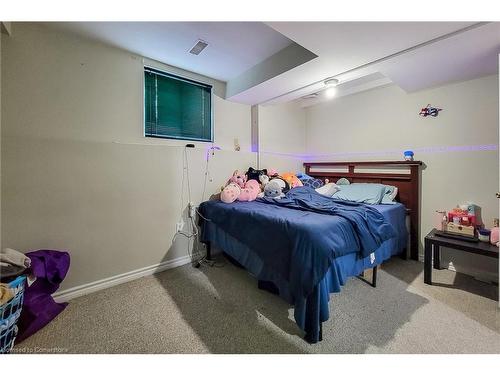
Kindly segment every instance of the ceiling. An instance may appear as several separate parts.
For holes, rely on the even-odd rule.
[[[443,22],[186,22],[79,22],[75,23],[55,23],[50,26],[66,30],[122,48],[143,56],[220,80],[227,83],[226,99],[247,104],[270,104],[299,100],[304,107],[326,100],[323,94],[325,78],[334,77],[339,80],[338,95],[347,95],[385,85],[396,84],[407,92],[411,92],[452,82],[498,73],[498,55],[500,51],[500,23]],[[210,44],[198,57],[187,52],[199,38]],[[318,92],[315,99],[300,99],[305,95]]]
[[[467,80],[490,74],[498,73],[498,59],[500,52],[500,23],[489,23],[446,38],[400,55],[383,62],[378,67],[380,71],[407,92],[412,92],[432,86],[437,86],[450,82]]]
[[[130,51],[139,55],[219,80],[228,81],[242,73],[293,43],[291,40],[262,22],[58,22],[50,23],[51,27],[72,32],[87,37]],[[187,53],[198,39],[208,42],[209,46],[198,56]]]
[[[251,102],[258,98],[270,104],[298,99],[314,91],[321,94],[315,99],[301,100],[303,106],[312,105],[327,99],[320,93],[325,87],[322,81],[327,77],[334,76],[339,79],[338,95],[347,95],[387,84],[396,84],[408,93],[457,81],[461,81],[498,73],[498,56],[500,52],[500,23],[434,22],[423,23],[316,23],[309,24],[279,23],[270,23],[269,25],[317,54],[318,58],[249,90],[232,99],[245,102]],[[294,85],[288,84],[293,79]],[[317,38],[313,35],[324,35]]]

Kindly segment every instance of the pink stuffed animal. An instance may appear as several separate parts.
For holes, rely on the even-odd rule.
[[[241,193],[237,199],[240,201],[251,201],[255,200],[260,192],[260,184],[255,180],[250,180],[245,183],[245,185],[243,189],[241,189]]]
[[[227,203],[232,203],[239,197],[241,193],[241,189],[239,185],[235,183],[229,183],[222,191],[220,195],[220,198],[222,202]]]
[[[247,176],[245,174],[241,173],[237,170],[236,169],[233,173],[232,177],[229,179],[228,183],[235,183],[238,185],[243,189],[247,180]]]
[[[274,177],[278,176],[278,173],[276,169],[274,168],[269,168],[271,169],[267,169],[267,175],[270,177]]]
[[[255,200],[260,192],[260,186],[258,182],[254,180],[247,181],[247,177],[243,174],[236,170],[233,174],[225,188],[222,191],[220,195],[221,200],[225,203],[232,203],[236,200],[243,201],[251,201]]]

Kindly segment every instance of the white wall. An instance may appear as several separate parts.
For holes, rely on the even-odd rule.
[[[3,91],[2,112],[2,246],[24,251],[41,248],[68,249],[73,263],[62,289],[83,284],[187,255],[187,242],[182,236],[172,243],[176,223],[188,201],[186,183],[182,189],[184,142],[143,138],[142,91],[143,62],[140,56],[75,36],[58,32],[39,24],[24,24],[12,23],[12,37],[4,38],[2,48]],[[234,169],[256,165],[256,154],[250,152],[250,106],[232,103],[216,97],[214,105],[215,125],[215,143],[223,148],[211,161],[211,171],[206,196],[218,190]],[[187,149],[191,179],[192,199],[195,203],[201,200],[204,176],[206,143],[197,143],[197,149]],[[223,95],[225,83],[212,81],[218,94]],[[178,72],[180,70],[147,60],[147,64]],[[243,151],[233,152],[234,137],[239,139]],[[211,80],[186,72],[180,73],[202,80]]]
[[[422,174],[421,238],[425,236],[432,227],[432,213],[438,209],[450,209],[463,202],[472,201],[482,207],[482,215],[487,226],[491,226],[493,218],[498,216],[498,204],[495,197],[499,181],[498,148],[498,78],[496,75],[408,94],[395,86],[390,86],[336,99],[332,101],[307,108],[307,152],[313,154],[329,154],[317,160],[343,159],[348,160],[381,160],[402,159],[402,150],[411,149],[416,151],[415,159],[424,161],[426,166]],[[476,257],[456,252],[443,252],[443,263],[451,261],[457,270],[497,281],[497,262],[489,258]],[[429,103],[444,109],[437,118],[418,116],[420,109]],[[449,148],[456,146],[466,148],[473,146],[475,150],[455,151]],[[477,150],[480,145],[493,145],[493,150]]]
[[[306,146],[306,119],[304,110],[294,103],[264,106],[259,106],[259,136],[260,164],[262,168],[276,168],[280,173],[289,172],[295,172],[303,169],[303,156]]]

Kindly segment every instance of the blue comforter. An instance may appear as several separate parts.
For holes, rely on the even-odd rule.
[[[289,191],[284,199],[279,200],[263,198],[253,202],[237,202],[229,205],[219,201],[204,202],[200,206],[200,213],[230,235],[244,244],[257,254],[264,264],[289,285],[293,300],[306,298],[324,276],[335,258],[352,253],[357,253],[360,258],[366,257],[375,250],[386,240],[395,236],[395,232],[392,227],[376,209],[364,204],[337,200],[320,195],[313,189],[306,187],[299,187]]]

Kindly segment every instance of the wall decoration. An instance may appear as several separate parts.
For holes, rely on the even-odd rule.
[[[426,107],[422,108],[419,114],[420,115],[424,117],[430,116],[435,117],[437,117],[439,113],[442,109],[436,107],[432,107],[429,103]]]

